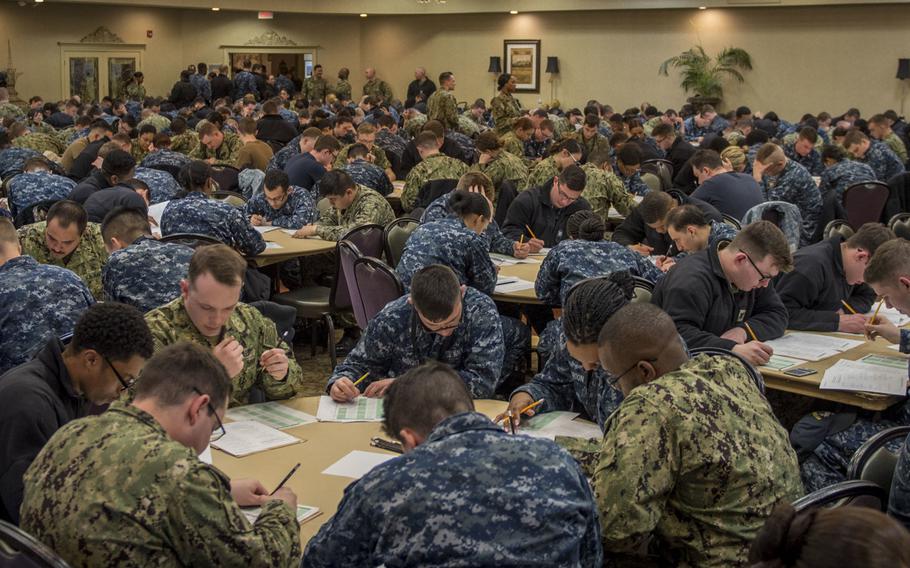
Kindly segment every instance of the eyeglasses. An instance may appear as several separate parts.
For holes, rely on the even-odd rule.
[[[226,431],[223,424],[210,400],[207,405],[209,411],[216,421],[217,427],[213,429],[210,439],[211,442],[217,441],[226,435]],[[194,392],[201,396],[204,394],[197,387],[192,387]]]
[[[759,282],[768,281],[772,279],[772,276],[764,274],[758,267],[755,262],[751,259],[750,255],[745,251],[740,251],[744,254],[758,274],[759,274],[760,278]]]
[[[581,195],[574,197],[569,195],[562,189],[562,185],[557,185],[558,194],[561,198],[569,203],[572,203],[580,199]]]
[[[425,324],[423,315],[420,313],[418,318],[423,329],[428,332],[433,333],[437,333],[454,329],[460,326],[462,322],[463,318],[463,306],[461,306],[461,310],[459,314],[458,318],[455,322],[436,328],[432,328]]]
[[[634,369],[642,362],[655,363],[659,358],[652,358],[640,360],[636,362],[622,373],[614,377],[611,377],[607,379],[609,386],[615,389],[617,384],[620,379],[629,373]]]
[[[571,153],[567,151],[568,154],[573,161],[574,165],[579,166],[580,166],[580,164],[578,160],[573,157],[575,156]]]
[[[121,385],[120,392],[123,392],[131,388],[135,383],[135,378],[129,377],[129,381],[126,381],[106,356],[102,356],[107,365],[111,368],[115,375],[118,381]]]

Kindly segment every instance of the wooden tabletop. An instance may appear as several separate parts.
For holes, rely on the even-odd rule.
[[[327,241],[314,237],[302,239],[295,238],[279,229],[267,232],[263,236],[266,242],[278,243],[282,248],[273,249],[268,248],[254,258],[257,265],[261,267],[290,260],[299,257],[325,253],[334,251],[337,243],[333,241]]]
[[[519,264],[500,267],[499,276],[506,276],[517,277],[530,282],[535,282],[541,263],[535,264]],[[534,288],[505,294],[494,293],[492,297],[494,300],[508,303],[531,304],[535,304],[539,305],[543,303],[536,296]],[[545,257],[542,255],[533,255],[529,258],[542,262]]]
[[[232,479],[255,478],[271,491],[295,464],[300,463],[300,468],[287,484],[297,494],[299,504],[319,507],[321,514],[300,525],[300,534],[303,547],[335,512],[345,489],[354,479],[327,475],[320,473],[353,450],[358,450],[393,455],[397,454],[371,447],[370,439],[375,436],[389,437],[381,433],[381,422],[335,423],[323,422],[309,424],[285,431],[306,442],[251,455],[243,458],[236,458],[213,448],[213,464]],[[284,401],[288,406],[316,416],[319,396]],[[504,401],[476,400],[476,410],[492,418],[507,408]]]

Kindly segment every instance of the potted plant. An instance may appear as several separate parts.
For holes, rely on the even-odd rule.
[[[668,76],[670,67],[680,69],[682,76],[681,86],[685,92],[693,91],[695,95],[687,100],[698,108],[706,104],[716,105],[723,99],[723,80],[729,76],[741,83],[745,80],[740,70],[752,70],[752,63],[750,55],[744,49],[732,47],[725,48],[713,58],[708,56],[701,45],[697,45],[667,60],[660,65],[659,74]]]

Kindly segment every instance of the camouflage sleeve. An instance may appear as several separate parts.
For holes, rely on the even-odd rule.
[[[542,371],[535,375],[530,382],[517,388],[512,394],[513,395],[519,392],[526,392],[535,400],[545,399],[538,412],[563,411],[572,410],[575,406],[574,384],[570,362],[570,356],[564,344],[560,344],[559,348],[554,353],[546,362]]]
[[[174,522],[170,536],[177,555],[189,565],[205,566],[209,565],[258,567],[297,566],[300,554],[299,528],[294,514],[286,504],[277,500],[270,501],[262,507],[262,513],[252,526],[232,498],[227,483],[206,465],[200,464],[191,466],[167,505],[170,519]]]
[[[910,329],[900,329],[900,336],[899,349],[901,353],[910,353]]]
[[[266,244],[261,234],[253,227],[249,221],[240,210],[236,209],[232,213],[233,219],[228,219],[228,225],[232,233],[232,246],[245,256],[254,256],[259,254],[266,249]]]
[[[196,160],[206,160],[208,156],[206,155],[206,151],[207,147],[200,143],[195,145],[192,150],[188,153],[189,157]]]
[[[248,218],[254,215],[260,215],[265,216],[267,204],[265,201],[264,194],[261,193],[253,196],[246,204],[244,210],[244,216]]]
[[[323,225],[321,219],[317,229],[317,235],[323,239],[337,241],[348,231],[357,226],[376,222],[374,215],[376,208],[368,202],[364,202],[354,213],[351,218],[347,220],[343,224],[336,222],[332,225]],[[335,211],[330,209],[327,213],[331,214]]]
[[[888,514],[900,522],[910,530],[910,436],[904,444],[895,469],[888,505]],[[906,330],[902,330],[902,334]]]
[[[490,224],[485,234],[490,239],[490,252],[512,256],[514,255],[514,247],[515,241],[508,238],[503,234],[497,222],[494,219]]]
[[[233,166],[238,160],[241,151],[244,146],[243,142],[238,138],[234,138],[232,142],[228,143],[227,140],[225,143],[228,147],[227,155],[216,161],[216,165]]]
[[[154,348],[156,352],[171,344],[176,342],[176,337],[175,330],[160,309],[147,313],[145,318],[153,339]]]
[[[378,188],[375,188],[378,192],[384,196],[390,195],[394,190],[394,186],[390,180],[388,175],[384,170],[383,173],[379,178]]]
[[[299,229],[306,225],[316,222],[317,218],[318,212],[312,198],[302,193],[298,197],[297,193],[306,190],[296,190],[289,199],[288,206],[292,207],[292,211],[290,215],[278,215],[271,220],[271,225],[289,229]]]
[[[660,413],[659,409],[638,397],[629,396],[608,422],[599,460],[592,483],[599,508],[605,556],[609,557],[611,553],[625,554],[634,553],[649,536],[663,516],[667,500],[674,487],[680,460],[678,446],[664,416]]]
[[[535,293],[542,303],[549,306],[561,306],[561,291],[559,269],[559,250],[551,250],[544,259],[538,272],[535,284]]]
[[[413,210],[421,187],[423,178],[421,174],[422,169],[418,166],[411,170],[408,174],[405,180],[405,184],[400,199],[402,208],[406,212]]]
[[[385,81],[381,81],[379,86],[379,90],[381,95],[386,102],[391,102],[393,98],[393,92],[389,84]]]
[[[623,216],[627,216],[635,205],[634,197],[624,189],[626,188],[616,176],[608,176],[607,190],[608,196],[614,208]]]
[[[372,163],[383,170],[391,169],[391,165],[387,156],[384,150],[378,146],[374,146],[371,153],[374,157],[374,162]]]
[[[485,239],[479,236],[472,238],[470,243],[466,243],[468,247],[467,271],[466,278],[468,285],[473,287],[486,294],[492,295],[495,289],[497,281],[497,273],[496,268],[491,259]]]
[[[332,169],[344,169],[347,164],[347,160],[350,147],[345,145],[338,153],[332,165]]]
[[[358,386],[362,393],[371,382],[389,377],[391,366],[390,362],[393,356],[396,344],[389,338],[394,338],[395,343],[408,337],[405,330],[394,324],[393,318],[390,313],[383,311],[371,320],[354,348],[343,361],[336,366],[326,386],[326,393],[330,390],[333,383],[341,378],[346,377],[354,381],[368,371],[370,375]],[[411,348],[409,343],[405,348]]]
[[[294,358],[292,349],[283,340],[279,340],[275,324],[257,311],[253,310],[256,323],[259,328],[258,339],[260,355],[269,349],[276,348],[292,353],[288,357],[288,371],[283,379],[275,379],[264,367],[260,366],[258,371],[259,379],[267,399],[271,400],[291,398],[303,389],[303,377],[301,368]]]
[[[350,566],[368,566],[375,562],[371,553],[374,543],[373,520],[364,502],[368,497],[368,493],[360,488],[362,482],[356,481],[345,489],[343,498],[339,504],[336,514],[323,525],[318,532],[308,543],[300,568],[323,568],[336,567],[343,558],[342,564]]]
[[[505,350],[502,327],[499,316],[492,301],[487,298],[491,306],[488,310],[484,308],[479,309],[483,311],[474,323],[470,332],[469,351],[458,373],[465,383],[473,398],[489,398],[493,393],[498,383],[501,372]]]
[[[665,275],[655,264],[641,255],[629,249],[625,249],[629,253],[628,258],[633,262],[636,267],[635,271],[639,277],[643,278],[653,283],[656,283],[662,279]]]
[[[443,117],[445,121],[444,124],[450,128],[455,127],[458,123],[457,101],[453,95],[443,97]]]

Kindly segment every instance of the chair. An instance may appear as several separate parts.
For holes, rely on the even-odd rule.
[[[650,281],[637,276],[633,276],[634,287],[633,294],[634,294],[631,302],[644,303],[650,303],[654,287],[654,284]]]
[[[365,315],[360,291],[357,286],[354,271],[354,264],[356,260],[362,257],[360,252],[355,245],[348,241],[341,241],[337,249],[338,253],[338,262],[344,275],[345,283],[351,308],[358,326],[362,329],[365,329],[368,319]]]
[[[910,213],[899,213],[891,218],[888,224],[889,228],[899,237],[905,239],[910,240]]]
[[[835,236],[836,235],[841,235],[845,240],[854,234],[854,229],[848,221],[841,219],[835,219],[827,224],[823,232],[823,239],[826,240]]]
[[[232,166],[221,165],[212,167],[212,179],[216,182],[218,190],[237,192],[240,190],[239,181],[239,175],[240,171],[236,168]]]
[[[641,167],[642,173],[646,173],[654,175],[659,181],[659,191],[667,191],[673,187],[673,167],[671,161],[663,159],[650,159],[642,162]]]
[[[781,213],[777,210],[768,208],[761,212],[761,220],[768,221],[780,228],[782,220]]]
[[[242,194],[235,191],[231,191],[222,189],[213,192],[212,197],[214,199],[222,201],[238,208],[242,208],[247,204],[247,199]]]
[[[496,195],[496,205],[494,215],[494,220],[498,225],[502,226],[505,222],[507,212],[512,202],[517,197],[518,193],[515,183],[511,180],[504,180],[498,189]]]
[[[890,189],[887,184],[877,181],[866,181],[849,186],[843,193],[843,205],[847,212],[847,219],[854,230],[858,230],[861,225],[870,222],[879,222],[890,195]]]
[[[208,235],[192,233],[174,233],[160,238],[160,242],[183,244],[195,248],[202,246],[213,244],[222,244],[221,241]]]
[[[26,225],[46,220],[48,210],[59,200],[46,200],[32,205],[19,211],[14,221],[14,225],[18,228]]]
[[[887,446],[894,443],[905,440],[910,433],[910,426],[899,426],[882,431],[868,439],[854,454],[847,468],[847,478],[851,480],[860,480],[873,482],[885,490],[886,495],[890,495],[892,480],[898,458],[898,454],[890,450]]]
[[[740,221],[734,217],[724,213],[722,214],[723,222],[728,225],[729,225],[738,231],[742,229]]]
[[[404,250],[405,244],[410,235],[418,228],[420,224],[418,220],[410,217],[402,217],[392,221],[386,225],[383,231],[383,237],[385,252],[385,258],[392,267],[397,267]]]
[[[5,521],[0,521],[0,567],[43,568],[69,568],[68,564],[49,548],[27,533],[15,526]]]
[[[888,496],[883,488],[872,482],[859,480],[853,480],[833,484],[796,500],[792,504],[797,513],[813,508],[820,507],[863,506],[877,509],[883,512],[887,509]]]
[[[714,347],[703,347],[699,348],[689,349],[690,355],[705,354],[712,356],[728,356],[738,359],[752,379],[761,393],[765,393],[764,381],[762,376],[753,365],[740,355],[732,351],[726,349]]]
[[[397,274],[391,267],[380,260],[372,257],[360,257],[354,263],[354,276],[361,303],[363,307],[363,323],[357,322],[364,329],[369,321],[373,318],[390,302],[404,295],[404,287]]]
[[[420,189],[413,205],[417,207],[425,208],[431,204],[437,198],[453,190],[457,185],[458,179],[438,179],[426,182]]]

